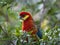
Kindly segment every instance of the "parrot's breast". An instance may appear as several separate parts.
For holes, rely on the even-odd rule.
[[[33,21],[32,18],[30,18],[28,19],[22,23],[22,29],[23,31],[27,31],[27,32],[31,31],[31,29],[35,26]]]

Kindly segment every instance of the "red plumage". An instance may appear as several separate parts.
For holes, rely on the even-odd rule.
[[[22,17],[25,15],[29,15],[28,19],[24,20],[22,23],[22,30],[27,32],[34,31],[31,33],[36,33],[37,30],[36,29],[33,19],[30,13],[26,12],[21,12],[20,15]]]

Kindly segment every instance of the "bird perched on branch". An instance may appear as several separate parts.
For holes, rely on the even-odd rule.
[[[40,29],[38,29],[35,25],[34,21],[30,13],[28,12],[20,12],[19,17],[20,15],[20,20],[22,20],[22,30],[27,32],[31,35],[33,36],[31,37],[38,39],[36,38],[37,36],[42,39],[42,31],[41,33]]]

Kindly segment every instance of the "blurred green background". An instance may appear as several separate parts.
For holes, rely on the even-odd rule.
[[[60,0],[0,0],[0,45],[12,45],[13,44],[13,40],[17,40],[17,38],[19,43],[18,44],[14,43],[14,45],[22,45],[19,41],[19,39],[20,41],[19,36],[20,38],[23,33],[21,30],[22,24],[21,26],[22,22],[21,24],[19,17],[19,13],[22,11],[26,11],[31,13],[36,25],[39,26],[40,26],[40,28],[42,31],[43,35],[43,39],[38,39],[41,41],[36,43],[41,43],[37,45],[60,45]],[[27,45],[26,43],[25,45]]]

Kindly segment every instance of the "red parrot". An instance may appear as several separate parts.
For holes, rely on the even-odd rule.
[[[34,21],[30,13],[28,12],[20,12],[20,14],[19,15],[21,20],[23,20],[22,23],[22,30],[27,32],[32,35],[35,35],[36,37],[36,35],[41,38],[42,38],[42,35],[39,29],[38,30],[34,23]]]
[[[32,31],[32,33],[36,33],[37,32],[34,22],[30,13],[26,12],[21,12],[20,15],[21,16],[23,20],[22,25],[22,30],[28,32]]]

